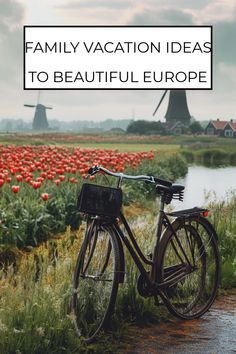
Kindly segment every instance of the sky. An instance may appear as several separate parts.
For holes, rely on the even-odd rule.
[[[214,86],[212,91],[187,91],[188,103],[190,112],[197,120],[216,119],[236,119],[236,0],[99,0],[0,0],[0,118],[21,118],[28,121],[32,120],[33,114],[33,109],[24,107],[24,103],[33,104],[37,102],[37,91],[23,90],[23,25],[213,25],[214,51],[213,79]],[[51,91],[43,90],[40,95],[41,103],[52,106],[53,110],[48,111],[48,119],[68,120],[103,120],[108,118],[119,119],[131,118],[153,120],[152,114],[163,92],[159,90],[132,90],[126,91],[110,90],[81,91],[57,90]],[[163,121],[168,101],[167,96],[154,119]]]

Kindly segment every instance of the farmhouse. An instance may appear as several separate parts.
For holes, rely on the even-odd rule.
[[[228,137],[236,137],[236,123],[234,123],[232,119],[229,121],[222,121],[218,119],[216,120],[211,120],[207,125],[205,129],[205,134],[210,135],[214,135]]]
[[[231,122],[228,122],[224,128],[223,135],[226,137],[236,137],[236,123],[229,121]]]

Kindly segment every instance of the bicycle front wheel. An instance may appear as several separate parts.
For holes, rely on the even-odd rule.
[[[176,219],[172,225],[175,232],[169,230],[163,239],[164,243],[160,257],[159,274],[160,281],[163,285],[162,287],[166,305],[171,313],[177,317],[184,319],[191,319],[200,317],[208,310],[214,301],[219,283],[219,257],[215,234],[214,230],[206,220],[200,216],[197,218],[193,218],[186,221]]]
[[[74,275],[72,302],[72,312],[74,316],[74,322],[77,335],[83,338],[85,342],[90,343],[94,340],[96,335],[102,330],[108,327],[109,320],[113,311],[118,290],[119,264],[120,260],[119,255],[119,249],[115,239],[111,230],[107,229],[93,220],[87,228],[84,241],[79,254]]]

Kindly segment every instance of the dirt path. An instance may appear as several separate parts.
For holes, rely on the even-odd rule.
[[[226,296],[222,296],[215,303],[209,312],[201,319],[189,321],[183,321],[173,320],[154,326],[142,328],[137,328],[137,336],[135,342],[126,353],[165,354],[226,354],[236,353],[236,289]]]

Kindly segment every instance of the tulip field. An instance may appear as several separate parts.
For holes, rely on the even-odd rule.
[[[49,181],[57,186],[64,183],[78,183],[79,179],[86,177],[88,168],[94,165],[101,165],[114,171],[122,172],[130,165],[133,169],[145,159],[152,160],[154,156],[154,152],[120,153],[114,150],[69,148],[63,147],[52,147],[43,145],[41,146],[0,146],[0,187],[9,184],[13,193],[18,193],[22,187],[26,184],[30,185],[34,189],[38,189],[45,190]]]
[[[35,246],[58,234],[65,232],[67,226],[76,231],[82,219],[77,210],[77,198],[83,181],[86,177],[88,168],[94,165],[101,165],[113,171],[125,172],[133,174],[152,174],[164,178],[168,178],[173,180],[186,173],[187,165],[180,156],[172,153],[166,155],[158,150],[120,152],[116,149],[111,149],[97,148],[91,149],[65,145],[5,145],[0,145],[0,245],[13,245],[21,248],[27,246]],[[131,182],[125,183],[124,196],[124,201],[128,203],[151,196],[153,192],[150,187]],[[90,180],[96,179],[94,183],[101,181],[102,176],[91,176]],[[107,184],[105,176],[101,182]],[[141,143],[138,150],[142,149]]]
[[[82,181],[86,177],[88,168],[94,165],[101,165],[109,169],[122,172],[128,169],[137,169],[144,161],[149,162],[154,159],[154,152],[137,152],[121,153],[116,150],[69,148],[71,147],[36,145],[26,146],[0,145],[0,191],[1,195],[0,204],[0,243],[15,245],[21,247],[27,245],[34,246],[51,236],[64,231],[69,224],[75,230],[81,220],[76,208],[77,197]],[[91,181],[96,177],[92,176]]]

